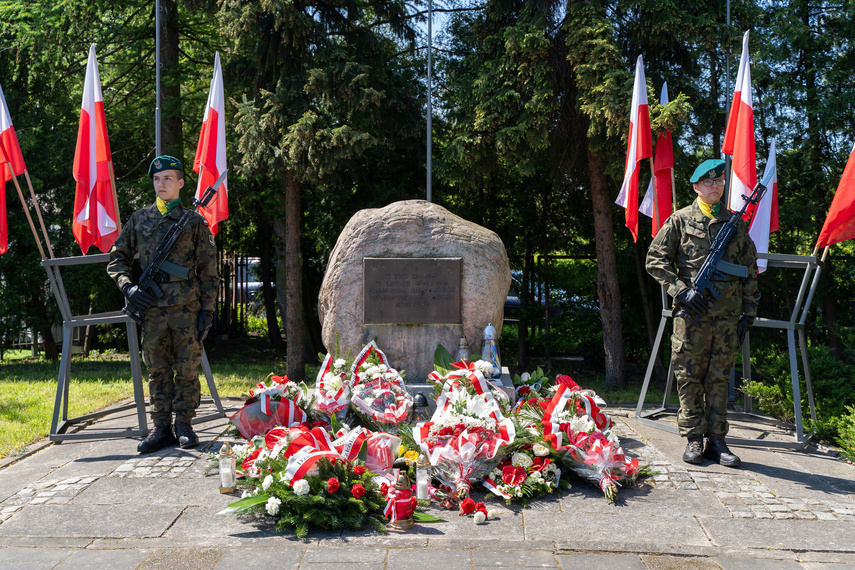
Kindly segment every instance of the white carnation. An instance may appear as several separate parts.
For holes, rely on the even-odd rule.
[[[490,509],[489,511],[488,509],[487,519],[489,520],[493,520],[498,518],[500,513],[498,509]]]
[[[281,504],[281,500],[275,497],[270,497],[266,504],[266,509],[269,515],[274,516],[279,513],[279,507]]]
[[[380,368],[377,366],[372,366],[365,371],[366,375],[372,378],[382,372]]]
[[[310,490],[310,485],[305,479],[301,479],[294,483],[293,488],[294,493],[299,496],[307,494]]]
[[[532,451],[536,457],[543,457],[547,456],[550,452],[549,448],[544,445],[539,443],[535,443],[532,447]]]
[[[584,417],[579,417],[577,416],[571,420],[571,428],[574,433],[591,433],[596,431],[596,427],[595,423],[586,416]]]
[[[527,469],[533,465],[533,460],[526,454],[517,452],[512,455],[512,463],[514,467],[521,467]]]
[[[345,367],[346,363],[345,359],[339,358],[334,361],[333,366],[334,369],[339,370],[343,369]]]
[[[475,524],[482,524],[487,520],[487,516],[481,511],[477,511],[474,515],[474,520]]]
[[[273,476],[269,474],[264,478],[264,479],[262,483],[262,489],[266,492],[271,485],[272,485],[273,481]]]
[[[479,371],[486,377],[490,377],[493,373],[493,365],[488,361],[483,360],[479,360],[474,363],[475,368]]]
[[[305,475],[306,477],[319,475],[319,467],[317,461],[308,471]]]

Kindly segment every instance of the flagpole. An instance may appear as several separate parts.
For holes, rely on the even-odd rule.
[[[651,170],[651,174],[652,178],[651,183],[653,194],[653,216],[652,221],[658,233],[660,226],[658,206],[658,194],[656,184],[656,179],[654,167],[654,160],[652,156],[649,159]]]
[[[118,190],[115,178],[112,160],[108,161],[108,167],[111,180],[113,188],[113,192],[114,204],[116,215],[117,232],[121,233],[121,227],[120,214],[117,196]]]
[[[156,30],[156,106],[155,110],[156,134],[156,156],[161,156],[161,91],[160,87],[161,83],[160,54],[161,20],[161,11],[160,0],[155,0]]]
[[[677,210],[676,188],[675,179],[674,169],[672,167],[670,170],[671,179],[672,199],[672,212],[676,212]]]
[[[8,162],[7,166],[9,170],[23,208],[33,234],[41,256],[43,260],[46,256],[33,221],[26,203],[16,176],[15,176],[10,162]]]

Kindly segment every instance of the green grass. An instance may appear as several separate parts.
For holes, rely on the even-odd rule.
[[[0,458],[19,453],[28,445],[48,436],[55,402],[59,363],[29,358],[0,361]],[[110,407],[120,401],[133,396],[129,355],[125,354],[92,355],[86,359],[76,356],[72,359],[68,417],[75,417]],[[234,339],[227,342],[210,342],[205,344],[220,397],[242,397],[247,395],[249,390],[272,373],[280,375],[285,373],[284,355],[268,350],[264,342],[250,340]],[[307,367],[306,378],[313,383],[317,367]],[[146,370],[143,365],[144,386],[147,395]],[[203,394],[208,394],[207,384],[202,380]]]

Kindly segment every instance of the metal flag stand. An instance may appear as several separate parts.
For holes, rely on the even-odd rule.
[[[146,401],[142,381],[139,341],[136,323],[127,315],[119,311],[77,316],[72,315],[60,274],[60,267],[99,263],[106,263],[109,259],[109,253],[76,257],[43,259],[42,263],[48,274],[63,320],[63,338],[56,397],[49,438],[54,441],[147,436]],[[135,402],[68,419],[68,410],[71,358],[73,329],[93,324],[126,324]],[[65,433],[70,426],[99,418],[112,413],[129,409],[137,408],[138,428],[118,431],[100,431]],[[218,394],[206,353],[203,346],[201,364],[216,412],[193,418],[192,424],[224,417],[225,411]]]
[[[819,281],[821,266],[816,254],[806,256],[786,254],[758,253],[758,258],[768,260],[768,266],[789,269],[802,269],[804,273],[798,294],[789,320],[757,318],[752,326],[762,328],[772,328],[787,331],[790,371],[793,394],[795,423],[783,422],[774,418],[753,413],[752,398],[745,396],[744,412],[728,412],[729,418],[752,420],[756,422],[786,428],[795,431],[793,441],[783,441],[727,436],[727,442],[741,445],[796,449],[804,449],[813,437],[804,431],[801,406],[801,395],[795,337],[797,331],[811,417],[815,422],[816,416],[804,330],[808,311]],[[679,409],[678,405],[668,404],[674,378],[673,361],[669,366],[663,400],[661,406],[647,412],[643,409],[656,358],[661,346],[666,323],[673,315],[673,305],[669,308],[668,296],[663,286],[661,291],[663,306],[660,322],[635,413],[636,420],[645,425],[678,434],[676,425],[659,422],[656,417],[668,413],[674,413]],[[750,346],[750,335],[746,335],[742,350],[743,369],[746,381],[751,381]]]

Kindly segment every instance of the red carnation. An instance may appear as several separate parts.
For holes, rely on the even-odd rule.
[[[363,485],[359,484],[354,484],[351,491],[354,498],[359,499],[364,495],[366,491]]]
[[[389,486],[388,484],[384,482],[385,483],[381,483],[380,490],[381,494],[385,496],[386,495],[388,494],[389,490]]]
[[[486,506],[484,502],[479,502],[475,504],[475,509],[476,511],[480,511],[483,510],[486,514]]]
[[[502,478],[505,483],[509,485],[519,485],[523,483],[527,476],[526,470],[521,467],[516,467],[509,465],[502,470]]]
[[[450,427],[443,427],[438,433],[439,436],[448,436],[453,434],[453,429]]]
[[[339,489],[340,485],[339,481],[336,477],[332,477],[327,480],[328,487],[328,491],[330,494],[335,493]]]
[[[358,476],[361,476],[365,474],[366,470],[366,468],[362,465],[358,464],[353,466],[353,473]]]
[[[462,501],[460,506],[459,515],[469,515],[475,512],[476,503],[470,498],[467,498]]]

